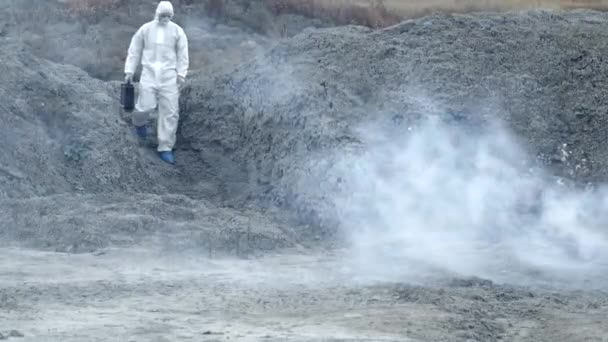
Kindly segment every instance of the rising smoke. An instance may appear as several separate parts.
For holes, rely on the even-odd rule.
[[[563,280],[570,283],[591,282],[606,269],[608,240],[605,229],[608,192],[604,190],[584,191],[570,189],[535,167],[524,150],[506,128],[498,123],[482,130],[460,125],[448,124],[433,115],[398,135],[375,125],[362,125],[358,130],[366,148],[362,151],[341,156],[334,171],[343,182],[340,193],[334,200],[340,223],[350,243],[349,264],[361,278],[401,281],[437,272],[459,276],[482,276],[498,281],[522,282]]]

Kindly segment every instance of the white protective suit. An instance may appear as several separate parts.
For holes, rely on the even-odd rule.
[[[140,62],[143,68],[139,88],[139,96],[135,108],[133,122],[134,126],[143,126],[148,122],[150,113],[158,107],[158,118],[157,131],[159,152],[172,151],[176,141],[176,134],[179,118],[179,98],[178,75],[184,81],[188,72],[189,62],[188,43],[187,38],[182,28],[168,19],[159,19],[159,14],[170,14],[171,19],[174,13],[172,4],[168,1],[161,1],[158,6],[154,20],[145,24],[136,32],[131,41],[125,65],[125,74],[130,75],[134,74]]]

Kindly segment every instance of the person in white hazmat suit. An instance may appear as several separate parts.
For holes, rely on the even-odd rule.
[[[159,1],[154,20],[143,25],[135,34],[131,40],[125,65],[125,81],[131,81],[140,61],[142,66],[142,72],[139,87],[139,93],[132,121],[138,135],[144,139],[147,135],[146,125],[150,114],[158,108],[157,133],[158,145],[157,149],[162,160],[170,164],[175,164],[173,149],[176,142],[176,134],[179,118],[179,97],[180,89],[184,86],[189,65],[188,41],[183,29],[171,21],[175,11],[170,1]]]

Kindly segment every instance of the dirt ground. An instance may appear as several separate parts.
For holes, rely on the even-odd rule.
[[[555,288],[501,285],[477,278],[447,278],[431,274],[408,281],[409,285],[392,283],[373,282],[357,276],[341,260],[339,255],[309,255],[295,254],[271,255],[258,259],[209,259],[193,253],[164,252],[143,247],[139,249],[109,249],[93,254],[75,255],[7,248],[0,249],[0,331],[6,339],[20,341],[316,341],[608,341],[608,296],[606,292],[574,289],[556,292]]]

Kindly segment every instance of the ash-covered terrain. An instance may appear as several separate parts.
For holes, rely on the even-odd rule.
[[[209,13],[209,6],[176,0],[176,20],[183,26],[191,43],[192,69],[182,96],[175,168],[165,164],[154,154],[154,139],[139,141],[119,103],[121,73],[131,33],[153,16],[155,1],[129,1],[101,12],[73,13],[64,2],[3,1],[0,60],[0,142],[3,146],[0,177],[0,339],[38,341],[605,341],[608,334],[608,233],[606,225],[608,155],[606,149],[608,14],[592,11],[536,11],[430,16],[375,30],[357,26],[333,26],[329,22],[292,15],[272,16],[261,3],[232,1],[222,15]]]

